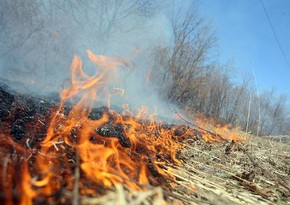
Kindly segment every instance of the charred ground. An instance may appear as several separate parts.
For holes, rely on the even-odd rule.
[[[253,137],[244,142],[239,143],[223,140],[217,143],[202,141],[203,130],[190,128],[189,125],[174,125],[162,124],[162,128],[169,129],[175,126],[174,133],[176,140],[184,147],[176,154],[182,165],[176,165],[171,161],[169,156],[158,154],[156,156],[168,162],[159,167],[175,177],[171,179],[163,177],[149,159],[147,163],[147,168],[151,175],[150,186],[145,187],[147,191],[137,192],[125,186],[123,187],[118,186],[114,189],[107,189],[91,181],[79,170],[78,163],[79,159],[74,148],[64,145],[67,152],[59,156],[59,165],[49,172],[55,173],[57,181],[61,181],[61,188],[50,195],[42,195],[34,199],[34,204],[48,204],[52,203],[69,204],[76,198],[74,188],[76,183],[86,186],[87,190],[92,189],[97,190],[98,195],[86,193],[79,193],[78,202],[85,204],[105,204],[116,200],[122,200],[129,204],[131,200],[142,198],[140,205],[146,201],[152,203],[165,200],[168,204],[178,201],[188,204],[238,204],[242,203],[253,204],[259,203],[263,204],[282,203],[286,204],[290,196],[289,179],[290,169],[289,164],[290,160],[289,145]],[[1,193],[0,197],[2,202],[11,201],[18,204],[21,195],[19,182],[24,179],[22,172],[24,168],[22,164],[24,160],[29,161],[29,172],[33,174],[38,172],[34,168],[35,155],[45,137],[52,115],[57,109],[60,100],[56,97],[52,98],[36,97],[18,94],[3,84],[0,87],[0,107],[1,149],[0,153],[1,159]],[[107,112],[110,120],[94,131],[103,137],[117,138],[122,147],[129,148],[133,145],[124,133],[127,128],[120,124],[114,123],[115,117],[109,113],[116,112],[104,107],[92,109],[89,119],[98,120]],[[78,129],[72,129],[70,139],[73,143],[77,143]],[[64,179],[68,176],[76,178],[77,170],[79,173],[78,181],[74,180],[74,185]],[[137,150],[137,154],[150,153],[145,146],[140,146]],[[67,104],[62,111],[64,115],[68,114],[72,108]],[[98,143],[99,139],[92,136],[91,143]],[[147,126],[149,122],[144,119],[141,123]],[[162,186],[163,191],[153,187]],[[70,158],[69,162],[65,161]]]

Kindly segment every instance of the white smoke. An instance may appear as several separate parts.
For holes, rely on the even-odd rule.
[[[132,107],[137,107],[144,105],[160,110],[166,106],[161,103],[158,96],[146,81],[154,60],[152,52],[156,46],[166,46],[170,44],[171,36],[171,26],[165,14],[156,7],[143,8],[135,7],[133,1],[123,1],[126,3],[118,7],[109,5],[119,0],[111,0],[106,3],[100,3],[103,1],[89,1],[85,2],[73,0],[65,1],[39,1],[19,0],[15,1],[5,0],[1,4],[1,18],[0,23],[2,28],[0,32],[0,80],[22,93],[46,94],[61,91],[64,85],[70,78],[70,66],[74,55],[80,56],[84,65],[84,69],[89,75],[94,73],[95,66],[89,61],[86,51],[89,49],[98,54],[124,58],[128,61],[129,68],[121,74],[122,78],[117,86],[125,90],[127,98],[112,98],[112,103],[118,105],[126,102]]]

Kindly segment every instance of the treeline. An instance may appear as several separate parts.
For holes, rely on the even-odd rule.
[[[207,117],[216,119],[220,124],[229,124],[233,126],[238,126],[246,132],[258,135],[285,135],[290,133],[290,110],[287,101],[287,97],[283,95],[277,96],[274,91],[265,91],[260,94],[250,78],[245,78],[241,84],[233,83],[232,64],[221,65],[216,58],[212,55],[217,41],[215,34],[208,23],[202,18],[198,16],[196,10],[190,8],[185,15],[180,16],[180,12],[172,15],[173,41],[172,46],[164,48],[159,47],[154,51],[155,61],[152,80],[162,97],[183,108],[188,108],[194,112],[202,113]]]
[[[146,68],[153,62],[150,80],[162,97],[183,108],[188,108],[194,112],[202,112],[208,117],[213,117],[221,123],[226,123],[241,127],[245,131],[260,135],[289,134],[290,130],[289,107],[285,96],[278,96],[272,91],[258,93],[252,81],[246,78],[239,84],[233,82],[232,64],[221,64],[216,56],[217,52],[217,38],[214,31],[206,20],[200,17],[194,4],[185,9],[179,8],[181,1],[139,0],[89,0],[85,1],[75,0],[54,0],[46,1],[38,0],[34,1],[28,0],[1,0],[0,5],[0,70],[1,78],[9,79],[15,83],[20,83],[39,92],[56,87],[56,91],[69,73],[68,68],[73,55],[87,49],[93,49],[105,55],[121,55],[131,53],[130,49],[137,49],[138,45],[145,49],[140,52],[142,63]],[[168,47],[161,43],[157,46],[151,35],[159,35],[162,29],[155,31],[160,25],[165,23],[162,16],[169,17],[172,38]],[[153,32],[148,31],[148,26],[159,19],[161,21],[152,28]]]

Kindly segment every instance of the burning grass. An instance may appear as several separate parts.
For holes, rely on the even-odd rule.
[[[289,174],[289,145],[266,140],[252,136],[248,136],[248,141],[238,143],[226,142],[210,143],[203,140],[193,141],[188,139],[185,143],[185,147],[180,154],[180,159],[183,165],[177,166],[167,164],[164,168],[175,176],[174,185],[170,192],[153,187],[146,191],[137,192],[121,186],[114,191],[110,192],[102,197],[92,198],[84,197],[84,204],[109,204],[118,201],[123,204],[159,204],[163,203],[170,204],[268,204],[289,204],[289,183],[290,179]]]
[[[89,51],[89,58],[97,67],[95,75],[87,76],[83,71],[81,60],[76,55],[72,64],[72,78],[71,85],[63,90],[60,103],[55,104],[40,100],[36,103],[30,98],[20,99],[1,89],[1,96],[5,101],[1,108],[1,161],[0,174],[2,178],[1,191],[1,200],[7,204],[19,203],[24,204],[108,204],[116,200],[121,204],[132,204],[190,203],[218,203],[222,204],[243,203],[268,203],[284,201],[289,199],[289,192],[286,162],[282,162],[259,155],[264,150],[256,148],[261,144],[251,143],[236,130],[230,130],[226,127],[214,126],[209,127],[209,123],[198,120],[197,124],[179,125],[167,125],[154,120],[154,116],[149,114],[144,106],[135,116],[126,105],[122,114],[112,110],[109,103],[112,96],[125,91],[114,87],[109,89],[108,83],[116,81],[117,70],[127,65],[125,60],[96,55]],[[104,98],[108,103],[106,108],[93,108],[94,103]],[[286,148],[275,156],[287,161],[289,153]]]

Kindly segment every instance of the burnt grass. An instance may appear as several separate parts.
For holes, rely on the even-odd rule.
[[[12,90],[6,85],[0,83],[0,118],[1,134],[8,134],[16,142],[22,145],[27,144],[26,142],[28,139],[30,148],[38,144],[45,138],[49,123],[60,102],[58,95],[51,95],[51,98],[43,96],[32,96],[20,94]],[[110,122],[106,124],[96,131],[103,136],[110,137],[115,137],[119,139],[121,144],[125,147],[131,147],[129,140],[124,136],[123,129],[121,124],[114,125],[112,122],[114,119],[112,115],[110,117]],[[104,106],[97,108],[93,108],[88,119],[95,120],[101,119],[104,113],[109,113],[108,108]],[[72,110],[72,106],[68,103],[63,110],[63,114],[67,115]],[[121,112],[121,108],[114,106],[113,109]]]
[[[0,157],[1,164],[0,171],[2,179],[2,183],[0,187],[0,201],[4,203],[11,200],[18,204],[21,190],[18,183],[22,180],[23,160],[29,161],[29,171],[33,176],[37,171],[34,166],[38,150],[41,148],[41,142],[45,139],[48,128],[53,116],[58,108],[60,100],[56,95],[44,96],[32,96],[17,93],[4,84],[0,84],[0,140],[1,144]],[[65,144],[65,156],[59,156],[59,166],[56,166],[55,170],[51,170],[61,178],[56,180],[61,181],[61,189],[46,197],[40,196],[35,199],[35,204],[44,204],[48,201],[53,201],[54,203],[71,204],[71,195],[65,192],[72,189],[70,182],[61,179],[65,179],[67,175],[74,175],[76,167],[76,153],[75,149]],[[100,136],[104,137],[117,138],[122,146],[126,148],[131,148],[131,143],[124,133],[124,128],[122,124],[114,124],[114,116],[107,107],[102,106],[98,108],[93,108],[88,119],[95,120],[101,119],[104,113],[109,114],[109,121],[99,128],[95,130]],[[149,158],[147,168],[150,173],[155,179],[149,181],[155,186],[163,186],[170,191],[170,185],[163,176],[159,174]],[[98,188],[97,192],[101,194],[105,192],[103,188],[90,181],[81,173],[81,177],[88,188],[94,189]],[[62,111],[63,115],[68,115],[72,108],[71,104],[66,104]],[[71,142],[75,140],[78,133],[77,129],[71,130]],[[146,146],[138,146],[139,152],[148,152]],[[176,137],[183,135],[185,130],[176,131]],[[174,125],[163,124],[164,128],[169,129]],[[97,143],[98,139],[91,137],[91,143]],[[141,119],[139,122],[145,124],[150,122]],[[117,107],[113,107],[114,112],[122,110]],[[66,160],[70,159],[69,164]],[[157,157],[163,157],[158,155]]]
[[[174,131],[177,140],[184,141],[185,148],[177,154],[183,165],[179,167],[170,167],[184,173],[174,179],[177,184],[173,189],[166,179],[161,176],[149,160],[147,167],[152,176],[158,179],[154,186],[162,186],[164,190],[164,196],[168,203],[178,200],[186,204],[196,203],[201,204],[240,204],[254,204],[259,203],[266,204],[277,203],[286,204],[290,197],[289,179],[290,175],[290,153],[286,144],[280,152],[280,144],[266,140],[255,138],[252,144],[248,142],[239,144],[234,142],[209,143],[202,140],[202,132],[196,128],[192,130],[190,138],[182,138],[188,129],[188,125],[179,125]],[[4,84],[0,84],[0,174],[1,178],[0,191],[0,200],[1,204],[9,202],[19,203],[20,191],[19,182],[22,178],[23,160],[29,161],[29,172],[34,174],[35,151],[40,148],[40,144],[44,139],[52,117],[58,108],[60,101],[57,95],[45,96],[30,96],[17,93]],[[34,200],[34,204],[72,204],[72,198],[72,186],[69,181],[63,180],[66,176],[75,174],[77,167],[72,161],[77,161],[76,152],[74,148],[65,145],[66,153],[66,159],[73,159],[69,163],[60,157],[59,164],[63,165],[53,171],[58,175],[62,188],[56,191],[49,196],[39,196]],[[117,138],[123,147],[130,148],[131,143],[124,133],[124,127],[120,124],[113,124],[114,116],[109,114],[109,121],[95,131],[101,136]],[[101,196],[107,193],[106,189],[90,181],[80,172],[80,177],[87,188],[96,189]],[[90,120],[98,120],[106,113],[110,113],[107,107],[93,108],[89,116]],[[192,179],[191,184],[197,187],[197,190],[184,189],[188,184],[183,181],[182,176],[188,181]],[[66,116],[72,108],[68,103],[64,108],[63,112]],[[174,125],[164,123],[162,128],[171,129]],[[72,130],[72,138],[77,135],[78,130]],[[221,185],[220,190],[216,192],[217,184]],[[113,110],[122,111],[117,106]],[[141,123],[148,123],[144,119]],[[92,142],[98,139],[92,138]],[[216,183],[216,187],[212,188]]]

